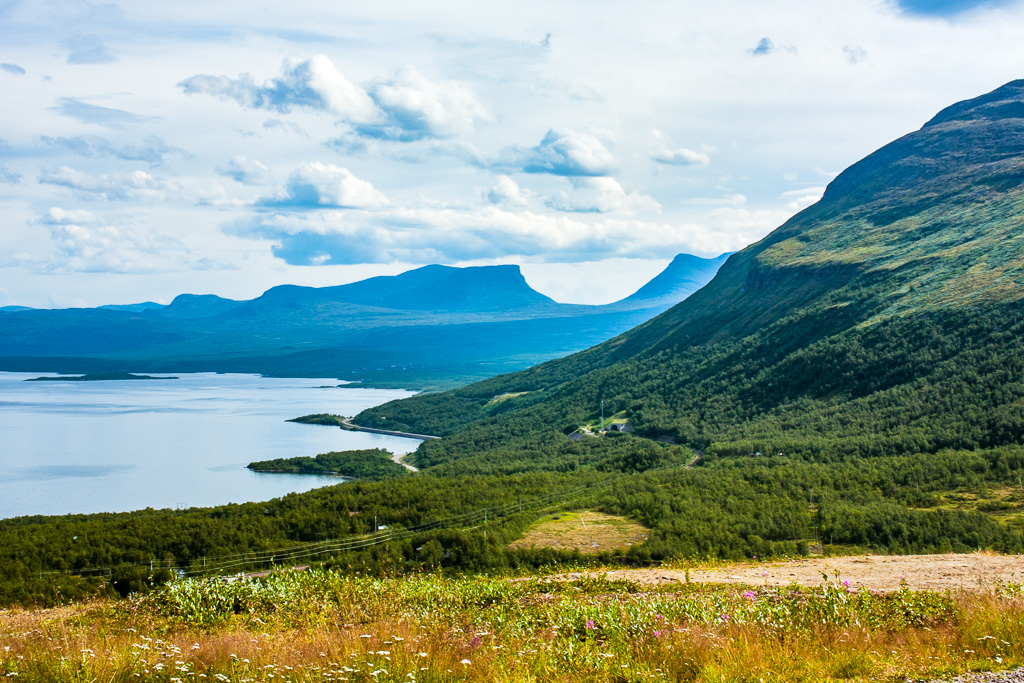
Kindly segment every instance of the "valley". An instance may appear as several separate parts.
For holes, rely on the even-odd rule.
[[[315,319],[339,308],[362,315],[393,296],[415,304],[421,278],[504,278],[522,319],[494,320],[495,300],[472,288],[447,300],[453,328],[426,333],[412,306],[366,337],[422,352],[446,347],[453,357],[466,351],[451,341],[472,329],[480,349],[520,345],[521,370],[365,408],[352,418],[318,408],[306,421],[359,430],[429,435],[405,461],[419,471],[404,471],[379,452],[372,457],[386,474],[261,502],[207,508],[0,519],[0,602],[71,610],[4,614],[0,638],[31,664],[0,655],[0,671],[54,678],[72,670],[82,678],[151,676],[200,678],[275,680],[916,680],[1024,666],[1021,554],[1024,542],[1024,81],[1013,81],[985,95],[947,107],[922,126],[850,166],[830,183],[822,198],[759,241],[728,257],[708,282],[677,304],[643,320],[577,353],[540,362],[535,340],[558,337],[567,318],[525,288],[517,272],[430,267],[346,292],[305,292],[295,319]],[[240,311],[263,310],[267,335],[282,329],[296,292],[273,290],[252,303],[189,298],[167,308],[211,311],[241,328]],[[304,468],[351,464],[351,452],[301,460]],[[210,578],[215,573],[282,570],[300,561],[307,571],[275,571],[259,578]],[[103,652],[71,661],[58,629],[70,629],[78,652]],[[176,344],[147,316],[153,349]],[[601,424],[630,425],[597,438],[572,438]],[[128,656],[144,631],[155,649]],[[613,313],[570,319],[585,326]],[[227,327],[195,333],[215,340]],[[46,317],[15,311],[32,325]]]

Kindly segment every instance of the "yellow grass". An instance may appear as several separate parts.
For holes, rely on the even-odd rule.
[[[565,550],[578,550],[582,553],[594,553],[625,548],[642,543],[648,539],[648,529],[634,520],[592,511],[553,512],[541,518],[530,527],[521,538],[509,545],[513,548],[548,547]]]

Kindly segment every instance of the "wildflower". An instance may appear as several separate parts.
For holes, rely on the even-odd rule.
[[[594,622],[592,619],[588,619],[585,625],[585,628],[589,630],[593,630],[595,627]]]
[[[660,637],[662,634],[663,633],[659,630],[655,630],[652,635],[656,638]]]
[[[663,615],[655,613],[654,618],[657,620],[664,620],[665,618]]]
[[[757,595],[754,591],[748,590],[744,592],[743,597],[749,600],[755,600],[757,599]]]
[[[472,650],[476,650],[481,646],[482,642],[479,637],[474,636],[470,642],[470,646]]]
[[[849,586],[851,585],[849,580],[843,580],[842,583],[843,586],[847,588],[851,587]]]
[[[460,661],[461,664],[466,665],[471,664],[471,660],[467,658]]]

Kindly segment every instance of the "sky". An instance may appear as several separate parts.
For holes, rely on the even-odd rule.
[[[940,109],[1024,76],[1024,3],[1008,0],[772,0],[587,2],[347,2],[89,2],[82,0],[0,0],[0,304],[50,308],[169,301],[187,291],[247,300],[278,284],[336,285],[435,263],[458,266],[518,263],[531,286],[561,302],[605,303],[631,294],[681,252],[710,257],[753,243],[818,198],[838,172],[886,143],[923,125]]]

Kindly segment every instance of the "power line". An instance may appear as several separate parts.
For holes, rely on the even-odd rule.
[[[173,563],[155,560],[144,563],[128,563],[71,570],[52,570],[39,572],[40,575],[66,574],[110,576],[115,568],[127,566],[154,569],[168,569],[183,577],[226,573],[230,570],[240,571],[246,567],[273,564],[280,564],[327,554],[360,549],[407,538],[434,530],[456,528],[474,528],[480,524],[526,511],[535,512],[552,507],[557,507],[590,493],[594,493],[611,487],[610,480],[600,483],[533,499],[527,503],[520,499],[503,505],[486,507],[442,519],[422,523],[412,527],[389,528],[358,536],[305,543],[282,548],[224,555],[203,558],[203,564],[185,569]]]

